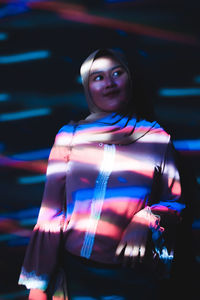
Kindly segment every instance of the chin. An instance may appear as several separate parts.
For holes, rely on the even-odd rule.
[[[126,104],[125,106],[124,103],[122,105],[118,105],[111,107],[109,107],[107,111],[112,112],[117,112],[122,111],[126,108]]]

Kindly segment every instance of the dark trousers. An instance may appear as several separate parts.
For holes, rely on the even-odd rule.
[[[64,263],[64,269],[66,274],[68,294],[69,300],[147,300],[157,300],[157,281],[152,273],[142,265],[138,265],[133,269],[119,265],[114,266],[95,262],[66,253]]]

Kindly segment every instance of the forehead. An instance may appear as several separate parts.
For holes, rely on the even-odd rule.
[[[90,71],[94,72],[102,71],[106,71],[111,69],[115,67],[122,66],[118,60],[111,56],[103,56],[94,60],[91,67]]]

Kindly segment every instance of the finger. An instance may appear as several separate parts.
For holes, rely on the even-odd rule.
[[[139,246],[136,246],[133,248],[132,255],[131,267],[134,267],[137,260],[138,260],[139,254]]]
[[[122,263],[123,266],[126,266],[130,261],[131,254],[133,249],[131,245],[126,245],[126,248],[125,249],[123,258]]]
[[[146,248],[143,246],[142,245],[139,249],[139,260],[140,262],[143,261],[145,254]]]
[[[174,257],[174,251],[172,249],[170,252],[170,259],[173,259]]]
[[[138,246],[134,246],[133,249],[132,254],[132,258],[137,258],[139,255],[140,247]]]
[[[127,245],[125,249],[124,255],[125,257],[129,257],[132,256],[133,248],[131,245]]]
[[[117,256],[119,256],[123,250],[125,246],[125,244],[120,244],[117,248],[115,254]]]

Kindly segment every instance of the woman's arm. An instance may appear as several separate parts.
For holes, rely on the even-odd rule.
[[[181,213],[185,206],[184,204],[180,202],[181,198],[181,189],[179,172],[176,166],[174,150],[170,141],[166,148],[166,152],[163,158],[161,171],[159,179],[156,183],[156,188],[159,193],[153,193],[159,198],[151,199],[151,206],[146,207],[134,215],[130,223],[124,233],[116,251],[117,257],[123,253],[123,258],[124,264],[131,259],[133,267],[135,263],[138,259],[143,262],[146,252],[146,247],[149,233],[151,233],[155,243],[160,246],[164,245],[162,236],[167,237],[167,242],[170,247],[169,254],[170,258],[173,251],[173,242],[175,237],[174,233],[177,225],[181,219]]]
[[[57,135],[48,160],[48,165],[46,175],[46,180],[42,202],[37,222],[31,235],[29,244],[27,248],[23,265],[19,280],[19,284],[23,284],[29,289],[33,289],[45,291],[47,287],[52,274],[54,273],[57,267],[59,260],[60,243],[62,234],[62,226],[65,216],[64,208],[66,204],[65,182],[66,182],[67,165],[70,148],[70,144],[72,136],[72,126],[65,126]],[[31,291],[31,296],[34,294]]]

